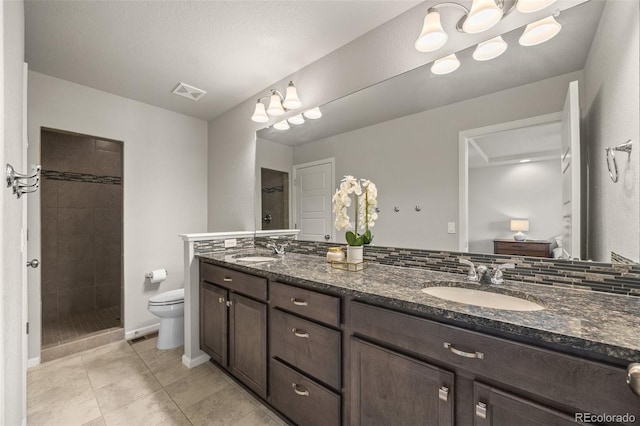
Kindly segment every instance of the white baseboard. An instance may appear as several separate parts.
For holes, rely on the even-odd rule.
[[[182,363],[190,369],[207,362],[210,360],[210,356],[205,353],[201,352],[201,354],[194,358],[188,358],[186,354],[182,356]]]
[[[125,332],[125,340],[129,340],[149,334],[155,332],[159,330],[160,323],[156,323],[148,326],[143,327],[130,331]]]
[[[34,367],[41,364],[41,357],[35,357],[37,358],[32,358],[27,360],[27,369]]]

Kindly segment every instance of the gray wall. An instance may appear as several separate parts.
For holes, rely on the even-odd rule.
[[[560,158],[555,160],[539,161],[527,163],[475,168],[469,169],[469,251],[477,253],[493,253],[493,240],[497,238],[512,238],[513,234],[509,229],[510,219],[524,218],[530,220],[530,231],[525,233],[529,239],[549,239],[562,233],[562,195]]]
[[[26,405],[25,370],[23,344],[25,325],[23,321],[23,299],[22,274],[26,273],[20,248],[22,244],[21,234],[24,199],[18,200],[3,183],[1,197],[2,203],[0,216],[3,240],[0,255],[2,262],[2,270],[0,278],[0,425],[20,425],[26,417]],[[0,148],[0,164],[10,163],[20,172],[26,172],[23,168],[23,78],[24,50],[24,6],[22,1],[5,1],[0,3],[0,12],[2,52],[0,70],[2,77],[0,116],[3,142]]]
[[[295,147],[293,152],[294,165],[329,157],[336,157],[336,178],[347,174],[370,179],[378,186],[380,217],[372,231],[377,245],[450,250],[458,250],[458,234],[447,234],[447,222],[458,222],[459,214],[458,185],[459,176],[458,157],[458,140],[460,131],[561,111],[569,82],[581,78],[582,72],[575,72],[411,115]],[[417,204],[422,208],[421,212],[414,211]],[[393,210],[394,205],[401,209],[397,214]]]
[[[607,2],[584,70],[585,96],[583,115],[590,125],[585,130],[587,135],[589,163],[589,235],[588,258],[609,259],[612,251],[637,262],[640,258],[640,174],[639,161],[640,157],[639,56],[639,1],[617,1]],[[605,155],[605,147],[617,145],[630,139],[634,142],[630,158],[621,152],[616,155],[620,176],[618,183],[613,183],[608,174]],[[605,228],[607,233],[600,232]]]

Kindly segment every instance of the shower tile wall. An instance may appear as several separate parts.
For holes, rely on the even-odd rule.
[[[264,168],[261,169],[262,213],[262,230],[269,230],[289,228],[289,207],[288,202],[289,196],[288,192],[289,184],[288,173]],[[270,221],[264,219],[268,213],[272,217]]]
[[[122,279],[122,205],[123,201],[122,172],[122,143],[97,139],[92,137],[42,130],[41,140],[42,176],[41,198],[42,260],[42,312],[43,322],[54,321],[82,313],[121,305]]]

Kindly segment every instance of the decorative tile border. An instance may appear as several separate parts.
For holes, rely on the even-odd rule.
[[[122,185],[122,178],[113,176],[101,176],[90,174],[68,172],[64,172],[48,170],[42,170],[40,175],[44,178],[54,180],[68,181],[79,182],[92,183],[109,184]]]
[[[194,241],[194,251],[196,255],[207,253],[221,252],[227,250],[235,250],[250,249],[254,248],[254,237],[249,237],[245,238],[236,238],[237,244],[234,248],[224,248],[224,239],[218,239],[198,241]]]
[[[590,290],[623,295],[640,296],[640,264],[612,264],[582,261],[571,261],[519,256],[482,254],[372,246],[367,246],[364,251],[365,260],[386,265],[425,268],[432,270],[462,274],[466,274],[468,268],[458,262],[460,258],[466,258],[477,264],[514,263],[517,267],[503,271],[506,279],[524,282]],[[327,248],[337,244],[331,243],[290,240],[287,250],[296,253],[326,257]],[[258,237],[255,246],[263,246],[270,240]]]

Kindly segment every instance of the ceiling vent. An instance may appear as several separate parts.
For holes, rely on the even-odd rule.
[[[181,82],[175,87],[175,89],[171,92],[177,95],[182,96],[191,100],[196,101],[198,100],[206,94],[206,91],[199,89]]]

